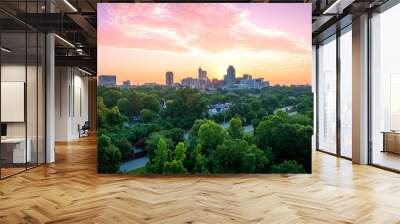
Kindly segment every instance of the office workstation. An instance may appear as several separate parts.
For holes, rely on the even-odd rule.
[[[3,174],[12,174],[14,172],[25,168],[27,164],[33,161],[32,156],[32,139],[26,135],[25,125],[25,101],[26,83],[22,81],[1,81],[1,88],[1,142],[0,146],[1,152],[1,167]]]

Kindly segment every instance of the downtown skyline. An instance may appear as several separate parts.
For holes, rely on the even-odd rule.
[[[98,75],[112,74],[117,76],[117,84],[129,79],[133,84],[153,83],[164,84],[166,71],[174,71],[174,80],[181,80],[186,77],[195,77],[199,66],[207,70],[209,79],[217,78],[221,80],[226,73],[226,68],[234,63],[237,75],[248,74],[268,80],[273,84],[311,84],[311,76],[311,14],[310,4],[264,4],[260,3],[242,4],[126,4],[109,4],[104,3],[98,5],[98,46]]]

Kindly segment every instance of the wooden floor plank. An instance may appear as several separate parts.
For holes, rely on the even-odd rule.
[[[138,177],[123,175],[100,175],[96,173],[96,138],[91,137],[65,144],[56,144],[56,163],[42,166],[0,181],[0,223],[180,223],[400,223],[400,175],[368,166],[355,165],[348,161],[318,152],[313,152],[313,175],[251,175],[204,177]]]

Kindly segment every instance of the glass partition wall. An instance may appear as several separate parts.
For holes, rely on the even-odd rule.
[[[26,80],[27,76],[26,67],[26,33],[22,32],[6,33],[2,32],[1,37],[2,54],[1,59],[1,108],[1,142],[0,146],[1,154],[1,178],[26,170],[27,163],[25,161],[29,162],[30,152],[25,149],[30,146],[27,143],[26,133],[27,125],[26,127],[25,108]]]
[[[393,170],[400,171],[400,76],[400,67],[399,58],[400,46],[399,42],[400,38],[400,34],[397,29],[400,18],[400,3],[381,13],[375,14],[371,19],[371,69],[370,118],[370,137],[372,142],[370,152],[370,162],[375,165]]]
[[[1,84],[0,87],[1,92],[0,103],[1,138],[0,151],[0,178],[2,179],[15,174],[45,163],[45,50],[45,35],[25,24],[16,20],[7,14],[0,12],[0,45],[1,49],[0,64],[1,68],[0,79]],[[21,1],[17,5],[26,12],[36,12],[33,10],[39,10],[38,1],[32,2],[28,4]],[[12,26],[8,25],[11,21]]]

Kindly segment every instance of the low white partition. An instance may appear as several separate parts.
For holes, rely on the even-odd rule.
[[[13,163],[17,163],[16,164],[20,163],[31,162],[32,153],[31,152],[31,146],[32,144],[31,139],[28,138],[25,143],[25,138],[6,138],[8,139],[3,139],[1,140],[1,144],[9,144],[14,145],[13,150]],[[25,149],[25,144],[27,143],[26,152]]]

